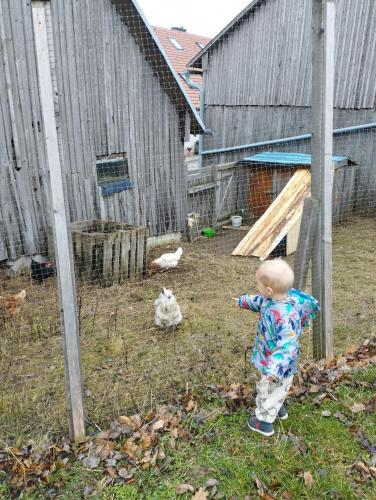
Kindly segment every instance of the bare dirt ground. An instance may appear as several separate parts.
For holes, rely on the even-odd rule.
[[[231,303],[231,297],[255,290],[254,274],[259,262],[254,258],[231,258],[230,253],[245,233],[223,229],[213,240],[201,239],[193,243],[183,243],[184,253],[180,266],[172,271],[151,275],[143,280],[109,288],[80,284],[78,290],[80,306],[81,344],[85,391],[85,402],[89,425],[96,427],[104,425],[107,429],[109,419],[134,410],[142,413],[160,400],[169,400],[187,386],[242,381],[252,376],[247,356],[255,331],[257,317],[249,312],[236,310]],[[0,295],[26,288],[27,299],[18,317],[0,327],[0,369],[1,385],[0,408],[0,439],[12,442],[22,438],[66,433],[67,421],[64,388],[64,375],[55,280],[51,279],[43,285],[33,284],[29,277],[18,277],[0,284]],[[344,351],[349,344],[358,344],[376,335],[376,279],[375,264],[376,224],[373,218],[358,218],[336,227],[334,233],[333,279],[334,283],[334,341],[336,352]],[[154,325],[154,301],[163,286],[173,289],[182,310],[184,321],[174,333],[158,330]],[[311,356],[311,334],[308,329],[303,340],[304,359]],[[167,250],[153,249],[152,257]]]

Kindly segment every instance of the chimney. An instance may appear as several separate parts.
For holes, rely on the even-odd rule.
[[[173,26],[175,27],[171,27],[171,30],[176,31],[182,32],[186,32],[187,31],[183,26],[179,27]]]

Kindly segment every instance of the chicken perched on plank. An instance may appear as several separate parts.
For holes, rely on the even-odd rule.
[[[156,266],[161,269],[169,269],[177,267],[183,253],[183,251],[182,247],[180,247],[173,253],[167,253],[163,254],[157,259],[152,262],[153,265]]]
[[[155,300],[155,323],[158,327],[163,328],[168,328],[172,327],[174,332],[176,326],[181,323],[182,319],[181,311],[176,299],[171,290],[164,288],[160,294],[159,298]]]
[[[20,293],[4,297],[0,296],[0,319],[4,319],[8,317],[14,317],[17,313],[21,304],[24,300],[26,296],[26,291],[22,290]]]

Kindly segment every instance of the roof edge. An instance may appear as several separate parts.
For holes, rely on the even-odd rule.
[[[188,64],[188,68],[190,66],[198,65],[201,61],[202,56],[210,50],[230,29],[241,22],[246,15],[247,15],[254,9],[264,2],[266,0],[252,0],[252,2],[246,7],[228,24],[195,56]]]
[[[115,7],[119,7],[123,6],[127,3],[131,3],[139,16],[142,23],[145,27],[150,37],[158,49],[164,62],[168,68],[176,84],[179,89],[185,105],[185,110],[188,111],[195,122],[197,131],[205,132],[205,126],[200,116],[181,84],[177,73],[169,61],[165,52],[153,29],[149,23],[141,8],[136,0],[119,0],[111,0],[111,2]]]

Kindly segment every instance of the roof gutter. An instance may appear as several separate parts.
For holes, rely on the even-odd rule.
[[[284,144],[299,141],[311,139],[312,134],[305,134],[303,135],[295,136],[284,138],[272,140],[265,141],[243,145],[236,146],[224,148],[214,149],[201,152],[201,155],[207,155],[224,153],[267,146],[277,144]],[[364,130],[369,129],[376,128],[376,123],[369,123],[366,124],[342,128],[337,129],[333,130],[333,135],[337,135],[355,132]]]
[[[196,90],[201,91],[201,86],[197,84],[191,80],[191,74],[188,68],[185,71],[181,73],[181,77],[182,76],[184,80],[191,89],[195,89]]]

